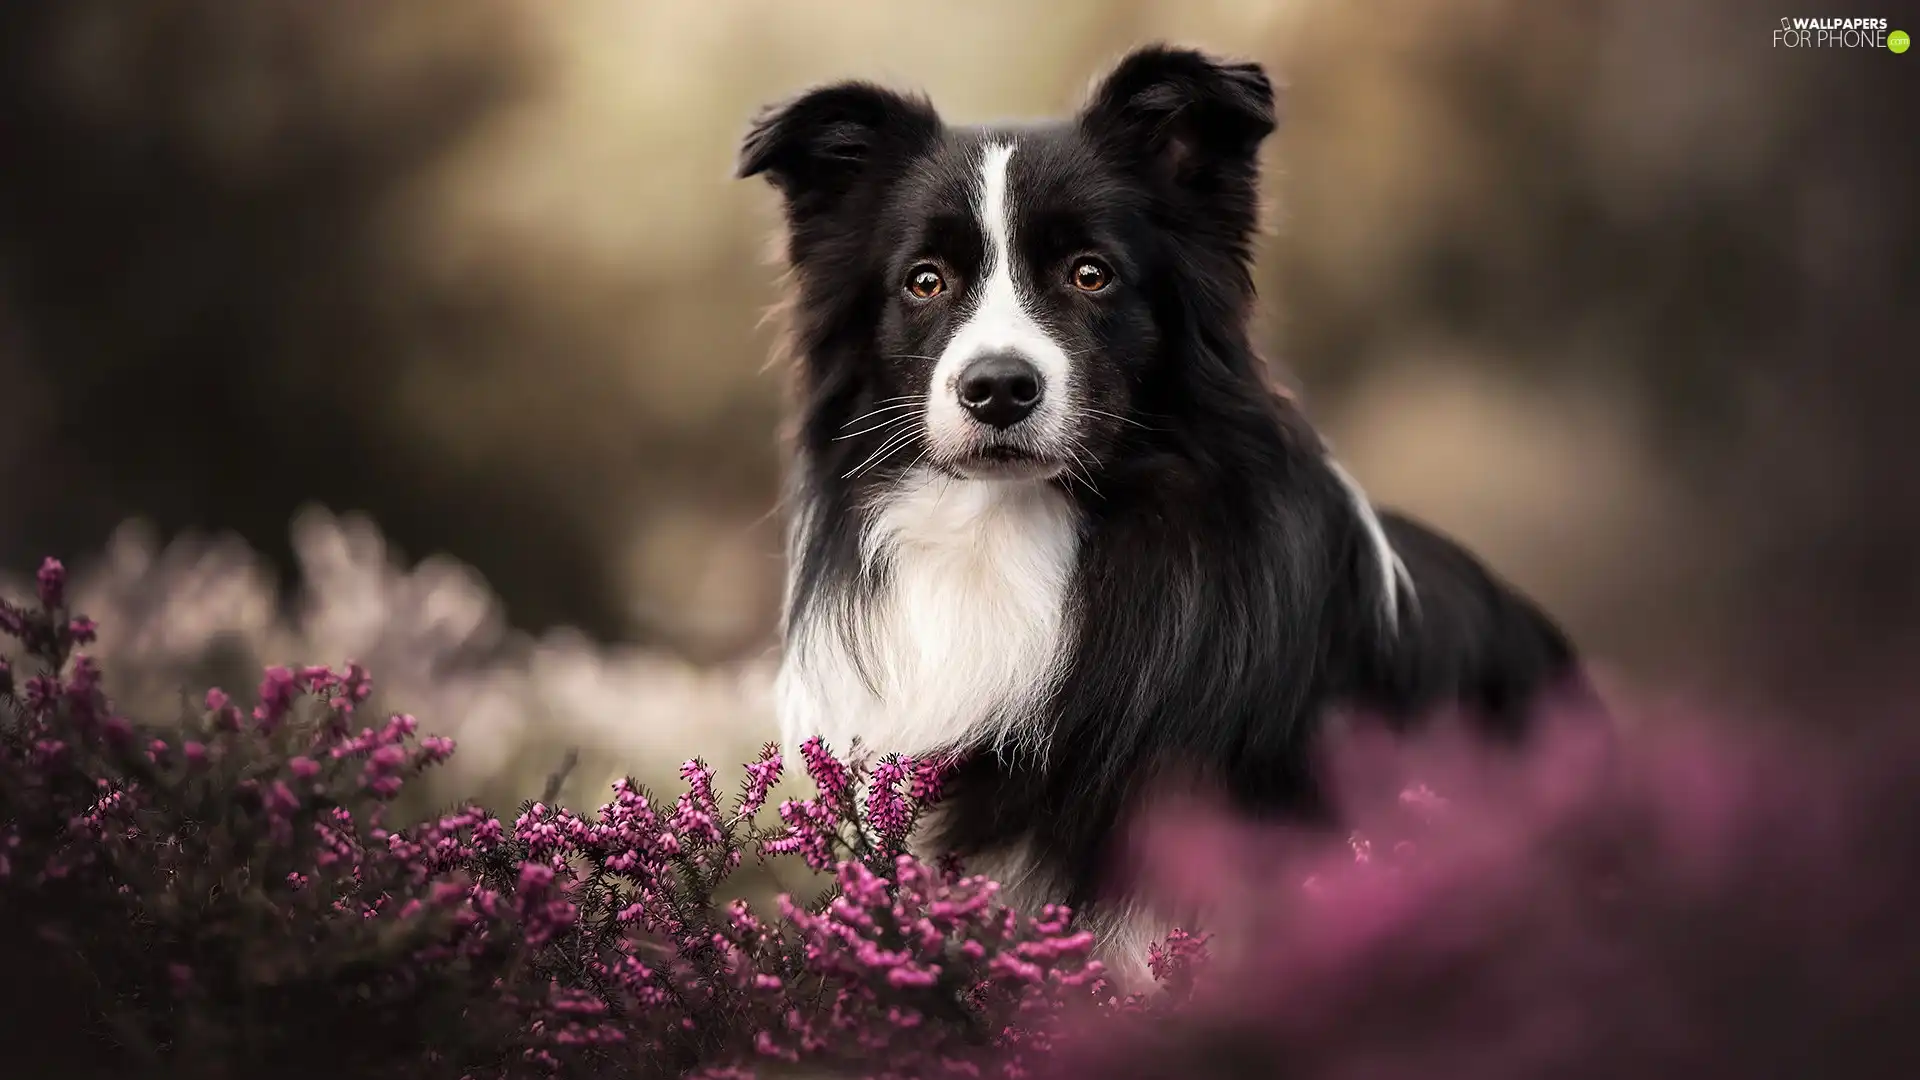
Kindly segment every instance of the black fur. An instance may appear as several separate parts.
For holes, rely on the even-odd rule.
[[[1291,401],[1273,391],[1249,338],[1251,244],[1258,213],[1258,147],[1275,126],[1273,90],[1260,68],[1157,46],[1126,57],[1073,122],[1013,131],[1021,146],[1010,167],[1029,223],[1014,236],[1024,281],[1036,290],[1047,331],[1074,356],[1083,399],[1072,433],[1094,462],[1049,480],[1073,498],[1085,526],[1071,601],[1078,618],[1070,665],[1044,712],[1050,735],[1043,761],[976,752],[961,767],[940,843],[963,854],[1029,842],[1067,902],[1097,901],[1116,827],[1133,799],[1170,769],[1206,777],[1249,812],[1314,817],[1326,809],[1313,769],[1315,737],[1330,709],[1352,706],[1407,720],[1437,707],[1465,706],[1503,735],[1518,735],[1540,694],[1577,674],[1568,640],[1544,615],[1455,544],[1405,517],[1382,516],[1415,587],[1389,625],[1380,562],[1320,440]],[[899,395],[921,391],[964,306],[916,302],[899,288],[910,268],[929,259],[961,284],[980,274],[984,242],[965,199],[982,143],[1008,129],[948,129],[926,102],[860,83],[819,89],[763,116],[745,142],[740,174],[767,174],[783,194],[798,291],[793,329],[800,365],[799,484],[817,519],[798,553],[788,619],[795,622],[824,596],[858,596],[883,584],[860,570],[855,554],[870,499],[925,454],[921,436],[853,480],[845,476],[879,449],[881,435],[838,439],[848,421]],[[1113,267],[1116,285],[1095,298],[1059,288],[1057,268],[1092,250]]]

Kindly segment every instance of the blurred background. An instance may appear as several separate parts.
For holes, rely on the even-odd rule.
[[[1381,9],[1321,0],[1065,0],[1043,6],[999,0],[935,9],[887,3],[467,0],[402,5],[359,0],[12,0],[0,14],[0,566],[21,582],[46,552],[68,558],[120,696],[163,709],[210,679],[250,689],[260,662],[367,662],[391,705],[462,741],[447,795],[528,795],[573,746],[581,795],[624,771],[659,778],[692,753],[731,763],[773,733],[766,695],[782,568],[775,508],[782,379],[768,368],[776,203],[765,185],[729,180],[737,139],[754,109],[823,80],[859,75],[926,90],[954,123],[1060,114],[1130,45],[1165,38],[1264,61],[1285,85],[1283,132],[1268,147],[1271,227],[1260,252],[1264,347],[1370,491],[1453,532],[1560,615],[1617,684],[1721,696],[1800,723],[1845,724],[1831,701],[1870,682],[1913,679],[1920,489],[1916,484],[1916,118],[1920,58],[1881,51],[1772,49],[1777,13],[1734,0],[1433,0]]]

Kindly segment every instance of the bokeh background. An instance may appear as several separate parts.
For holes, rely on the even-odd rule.
[[[1284,128],[1267,153],[1272,225],[1260,249],[1264,347],[1373,495],[1451,530],[1560,615],[1618,685],[1715,696],[1791,722],[1844,725],[1837,694],[1913,675],[1920,503],[1912,315],[1920,306],[1915,114],[1920,58],[1881,51],[1772,49],[1776,13],[1734,0],[1440,0],[1384,6],[1317,0],[983,0],[941,7],[865,2],[206,0],[12,0],[0,9],[0,559],[18,581],[49,551],[76,566],[121,698],[162,709],[209,679],[249,687],[259,662],[362,660],[373,668],[387,703],[462,741],[446,792],[503,799],[532,793],[571,747],[585,763],[568,782],[581,795],[623,771],[659,777],[688,754],[737,761],[773,731],[766,695],[781,570],[775,504],[782,380],[770,369],[774,199],[763,185],[730,180],[735,142],[757,106],[852,74],[925,89],[955,123],[1064,113],[1128,46],[1165,38],[1264,61],[1285,86]]]

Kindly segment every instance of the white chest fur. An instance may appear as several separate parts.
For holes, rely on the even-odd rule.
[[[866,566],[883,569],[884,588],[859,599],[852,593],[823,596],[790,628],[777,690],[783,740],[789,749],[817,734],[842,754],[856,737],[869,752],[918,754],[982,743],[1015,746],[1041,736],[1030,724],[1060,675],[1072,627],[1067,595],[1079,548],[1077,515],[1066,498],[1045,483],[962,480],[916,471],[875,507],[860,552]],[[809,527],[803,508],[799,529]]]

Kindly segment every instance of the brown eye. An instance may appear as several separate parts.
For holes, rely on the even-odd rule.
[[[1111,271],[1101,262],[1091,259],[1083,259],[1076,263],[1071,278],[1073,285],[1080,290],[1089,293],[1100,292],[1108,287],[1112,279]]]
[[[930,264],[919,264],[909,271],[907,278],[907,290],[917,299],[930,300],[945,291],[945,282],[938,270]]]

